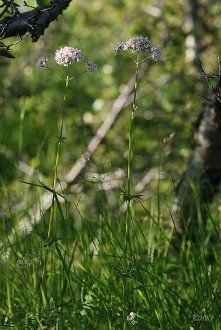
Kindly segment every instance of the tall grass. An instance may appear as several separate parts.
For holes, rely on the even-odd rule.
[[[146,203],[143,213],[146,218],[145,222],[135,216],[131,217],[129,250],[124,246],[126,214],[122,210],[120,204],[118,210],[114,216],[105,197],[101,195],[98,200],[102,206],[92,222],[82,216],[82,224],[80,229],[73,231],[72,226],[67,224],[69,236],[61,236],[61,239],[48,244],[47,238],[40,236],[37,229],[22,241],[18,240],[11,248],[11,257],[4,261],[1,257],[1,300],[0,311],[2,328],[29,329],[182,329],[220,329],[220,262],[218,250],[221,248],[218,240],[213,246],[206,240],[198,246],[194,245],[189,241],[182,241],[182,248],[179,253],[174,250],[167,233],[157,224],[157,207],[151,214],[148,210],[150,206]],[[43,268],[45,268],[44,286],[46,303],[42,305],[40,288]],[[214,260],[213,264],[207,260],[208,253],[212,253]],[[131,312],[136,314],[133,324],[128,317]],[[62,221],[62,217],[57,217],[57,222]]]

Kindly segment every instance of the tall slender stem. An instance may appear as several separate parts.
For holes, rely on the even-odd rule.
[[[62,117],[61,118],[60,132],[58,138],[57,150],[56,155],[55,168],[54,172],[53,185],[53,191],[52,204],[50,212],[50,217],[49,222],[48,233],[47,237],[50,238],[52,232],[52,228],[54,216],[55,204],[56,187],[57,181],[58,165],[59,163],[60,151],[62,140],[63,131],[64,121],[64,114],[66,99],[67,95],[67,91],[69,82],[69,77],[67,74],[65,81],[65,89],[63,101]]]
[[[127,202],[127,213],[125,227],[125,254],[124,256],[125,268],[127,264],[127,247],[129,243],[130,248],[131,250],[131,245],[129,231],[129,221],[132,215],[131,214],[131,203],[132,197],[131,199],[132,193],[132,187],[131,189],[132,183],[131,177],[132,169],[132,156],[133,140],[134,122],[134,118],[135,112],[137,108],[136,103],[137,90],[138,86],[139,70],[139,54],[138,52],[136,62],[135,60],[136,66],[136,70],[134,88],[134,94],[131,115],[130,132],[129,137],[128,158],[128,169],[127,167],[128,172],[127,193],[128,197]]]
[[[130,132],[129,137],[128,156],[128,166],[127,170],[128,174],[128,191],[129,199],[128,203],[130,204],[131,186],[131,178],[132,160],[132,148],[133,140],[134,122],[134,116],[136,109],[136,100],[138,83],[139,67],[139,53],[137,54],[136,67],[136,71],[134,89],[134,94],[132,108],[131,115]]]
[[[132,216],[131,211],[131,203],[132,187],[131,189],[132,184],[131,180],[132,168],[132,153],[133,141],[134,121],[134,117],[137,106],[136,105],[136,100],[138,83],[139,67],[139,54],[138,52],[136,62],[135,60],[136,66],[136,71],[134,87],[134,94],[131,114],[130,131],[129,135],[128,158],[128,163],[127,170],[128,174],[127,191],[128,198],[127,203],[127,213],[125,227],[124,250],[124,261],[125,273],[127,270],[127,260],[128,246],[129,244],[130,253],[132,256],[132,251],[131,244],[129,228],[129,222]],[[126,297],[127,279],[123,277],[123,329],[125,330],[127,326],[126,321],[125,307],[126,303],[126,301],[125,303]]]
[[[138,86],[139,70],[139,54],[138,52],[136,61],[134,61],[136,64],[136,70],[134,88],[134,94],[132,107],[131,116],[130,130],[129,137],[128,158],[128,165],[127,170],[128,174],[127,191],[128,198],[127,199],[127,213],[125,227],[125,234],[124,249],[125,247],[124,255],[124,259],[125,269],[127,266],[127,257],[128,243],[130,248],[130,253],[132,253],[131,249],[131,245],[129,229],[129,223],[132,216],[131,212],[132,188],[131,189],[132,183],[131,177],[132,171],[132,156],[133,140],[134,122],[134,118],[135,112],[137,108],[136,103],[137,90]]]
[[[58,168],[60,153],[61,145],[63,138],[62,134],[63,136],[64,118],[65,106],[67,95],[68,86],[70,78],[69,79],[68,73],[65,80],[65,88],[63,100],[63,105],[62,112],[60,129],[58,139],[56,155],[54,174],[53,183],[53,192],[52,203],[50,213],[49,223],[47,236],[48,240],[51,238],[52,234],[53,222],[54,218],[55,204],[56,188],[57,180]],[[41,276],[40,287],[40,302],[39,309],[41,309],[42,302],[45,306],[47,303],[47,299],[45,287],[45,278],[47,261],[48,261],[49,252],[50,251],[46,250],[46,253],[43,267]]]

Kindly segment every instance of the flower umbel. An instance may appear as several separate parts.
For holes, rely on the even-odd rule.
[[[125,46],[126,43],[124,42],[118,42],[115,46],[113,50],[114,55],[115,55],[119,54],[117,53],[121,51],[125,52],[127,50]]]
[[[82,51],[76,48],[66,46],[57,50],[56,51],[55,56],[55,60],[59,65],[68,66],[72,64],[76,63],[82,60],[83,60],[84,56],[83,57]]]
[[[117,55],[120,51],[125,52],[126,52],[129,50],[133,53],[138,52],[147,53],[149,50],[151,54],[151,56],[154,60],[158,60],[160,57],[160,49],[156,47],[151,43],[147,37],[139,36],[137,37],[131,37],[128,41],[124,42],[118,42],[115,46],[113,51],[114,55]]]
[[[26,268],[30,267],[34,264],[38,263],[39,261],[39,260],[36,253],[26,252],[22,259],[17,260],[17,266],[20,268]]]
[[[136,315],[134,312],[129,312],[131,313],[127,316],[127,320],[129,323],[130,321],[132,325],[135,325],[139,322],[135,321]]]
[[[161,55],[160,49],[154,46],[152,47],[151,48],[152,57],[155,61],[159,59]]]
[[[43,56],[44,57],[40,57],[36,63],[36,66],[40,68],[46,67],[48,62],[48,58],[47,58]]]
[[[97,72],[98,70],[98,65],[93,63],[90,61],[89,60],[86,64],[87,71],[90,72]]]

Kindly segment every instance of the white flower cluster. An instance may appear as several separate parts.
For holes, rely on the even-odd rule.
[[[133,325],[135,325],[139,322],[135,320],[136,316],[137,315],[133,312],[129,312],[131,313],[127,316],[127,321],[131,323]]]
[[[26,252],[22,259],[17,260],[17,266],[20,268],[26,268],[31,267],[34,263],[38,263],[39,261],[39,260],[36,253]]]
[[[151,55],[154,60],[158,60],[160,57],[160,49],[156,47],[151,43],[147,37],[139,36],[137,37],[131,37],[128,41],[124,42],[118,42],[115,46],[113,51],[114,55],[117,55],[120,51],[125,52],[126,52],[129,50],[133,53],[142,51],[141,52],[145,53],[148,51],[152,52],[151,53]]]
[[[76,48],[66,46],[57,50],[56,51],[55,56],[55,60],[59,65],[68,66],[72,64],[76,63],[82,60],[83,60],[84,56],[83,57],[82,51]]]
[[[40,57],[38,61],[36,62],[36,66],[40,68],[46,67],[48,62],[48,58],[47,58],[43,56],[44,57]]]

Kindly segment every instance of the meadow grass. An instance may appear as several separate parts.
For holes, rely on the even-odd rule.
[[[63,127],[64,109],[63,111],[58,142],[52,188],[42,183],[37,185],[41,190],[41,195],[46,190],[51,192],[53,196],[52,204],[49,214],[42,214],[42,219],[27,235],[20,237],[20,232],[14,227],[13,242],[8,239],[7,232],[3,233],[1,241],[0,306],[0,329],[33,329],[114,330],[137,329],[141,330],[158,329],[220,329],[220,312],[221,308],[220,291],[220,242],[217,222],[207,209],[208,225],[203,234],[199,231],[199,240],[194,243],[183,236],[177,251],[173,243],[174,230],[170,212],[165,212],[165,206],[172,207],[162,203],[161,194],[161,183],[158,179],[155,196],[143,201],[142,196],[133,194],[132,179],[132,153],[135,143],[133,139],[133,122],[136,103],[137,80],[139,67],[137,56],[135,87],[129,138],[127,189],[116,190],[115,206],[109,204],[108,192],[93,190],[94,209],[81,212],[79,194],[74,194],[75,204],[69,202],[64,197],[65,203],[61,203],[56,188],[58,181],[58,166]],[[197,229],[200,221],[200,206],[199,215],[194,221]],[[30,182],[30,189],[36,189],[36,184]],[[65,196],[66,192],[61,191],[61,195]],[[15,221],[20,222],[17,214]],[[199,199],[195,201],[200,205]]]
[[[127,235],[125,235],[125,222],[127,217],[120,204],[113,214],[104,192],[99,194],[98,199],[100,206],[92,221],[81,215],[81,228],[73,229],[74,217],[65,219],[66,223],[61,215],[56,215],[58,239],[54,236],[50,242],[42,233],[42,224],[22,240],[15,236],[15,244],[7,246],[7,239],[4,247],[10,250],[10,258],[1,258],[1,303],[0,307],[1,321],[1,328],[30,329],[155,329],[220,329],[220,263],[219,254],[220,244],[218,239],[212,244],[209,239],[211,232],[209,230],[204,240],[198,244],[183,240],[180,251],[176,251],[171,243],[171,232],[165,231],[157,220],[157,207],[150,206],[150,201],[146,203],[137,201],[143,209],[141,218],[130,214]],[[42,304],[42,272],[43,268],[45,273],[44,278],[44,300]],[[132,321],[129,316],[131,312],[136,314]],[[148,211],[151,207],[153,211]]]

